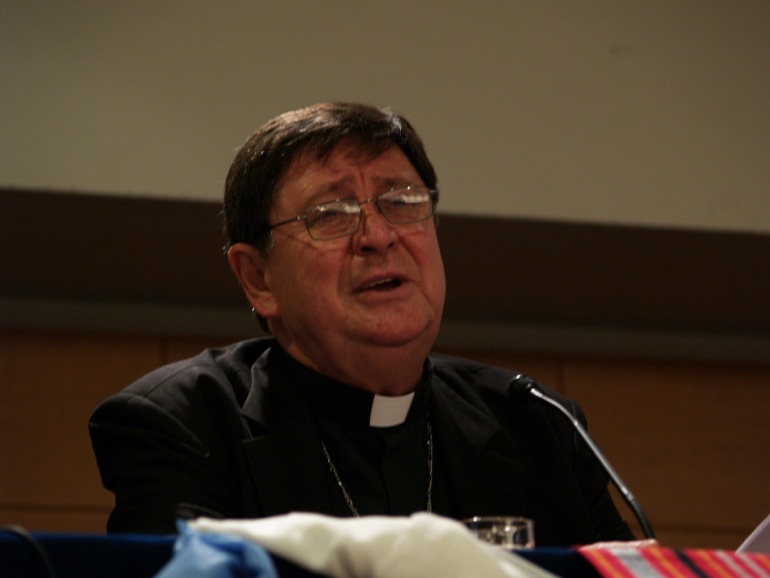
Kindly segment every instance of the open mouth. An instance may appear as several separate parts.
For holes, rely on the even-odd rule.
[[[359,293],[370,291],[378,291],[385,292],[397,288],[402,285],[402,280],[395,278],[383,278],[375,281],[364,286],[359,289]]]

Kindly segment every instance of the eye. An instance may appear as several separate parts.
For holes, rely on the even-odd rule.
[[[425,187],[415,186],[409,186],[390,190],[380,195],[377,200],[378,206],[390,223],[397,224],[405,224],[417,222],[429,218],[432,214],[432,206],[431,191]]]
[[[308,226],[316,230],[322,230],[333,229],[337,227],[345,225],[350,222],[351,217],[356,217],[360,211],[360,207],[356,204],[344,201],[335,201],[315,206],[307,213],[307,222]]]
[[[414,192],[404,193],[399,195],[397,200],[395,200],[395,204],[406,205],[412,205],[424,203],[429,200],[429,196],[427,193],[419,192]]]
[[[405,188],[395,189],[380,196],[380,201],[394,206],[407,206],[424,203],[430,200],[430,193],[425,189],[414,187],[403,187]]]

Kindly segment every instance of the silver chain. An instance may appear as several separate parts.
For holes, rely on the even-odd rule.
[[[433,473],[433,437],[430,417],[427,421],[428,471],[427,501],[426,510],[428,513],[432,513],[432,495]],[[340,477],[328,451],[323,441],[321,441],[322,448],[330,470],[334,477],[350,510],[354,517],[361,517],[354,503]]]

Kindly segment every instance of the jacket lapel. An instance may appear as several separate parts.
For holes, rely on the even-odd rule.
[[[500,429],[495,420],[436,379],[433,395],[434,410],[431,418],[434,422],[436,450],[440,458],[445,477],[454,516],[461,519],[479,515],[522,515],[526,510],[526,500],[524,484],[524,465],[521,459],[521,453],[515,442]],[[501,504],[505,504],[506,511],[500,511]]]
[[[250,392],[241,411],[250,435],[242,444],[246,459],[264,516],[278,515],[294,511],[332,512],[332,500],[328,490],[328,484],[321,484],[317,487],[309,486],[309,481],[323,479],[330,474],[321,449],[321,441],[313,418],[304,402],[301,392],[274,363],[266,363],[270,354],[268,349],[252,367],[252,380]]]

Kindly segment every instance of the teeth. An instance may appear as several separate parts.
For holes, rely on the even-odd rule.
[[[394,278],[386,278],[374,282],[366,286],[361,290],[366,290],[374,288],[383,285],[394,283],[398,281]]]

